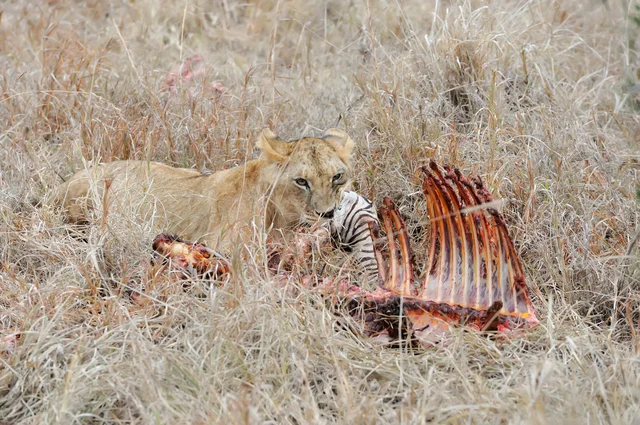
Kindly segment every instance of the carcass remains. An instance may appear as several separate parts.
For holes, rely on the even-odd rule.
[[[310,282],[324,282],[316,286],[333,292],[351,315],[361,324],[364,333],[383,343],[392,343],[401,338],[412,337],[426,347],[442,341],[451,325],[464,326],[481,331],[505,331],[535,326],[538,322],[534,307],[530,300],[521,263],[507,230],[504,218],[494,207],[493,199],[479,177],[469,180],[456,169],[445,167],[441,169],[434,161],[421,169],[424,175],[422,189],[426,200],[431,229],[428,256],[422,277],[415,272],[410,238],[398,209],[389,198],[385,198],[379,212],[382,230],[376,221],[369,222],[379,274],[379,287],[371,292],[345,281],[335,282],[324,276],[301,276],[301,281],[310,286]],[[168,238],[163,233],[154,242],[154,250],[167,258],[173,258],[201,274],[217,275],[229,272],[229,263],[217,256],[213,262],[209,251],[200,244],[190,244],[173,237],[167,242],[157,243]],[[204,251],[210,254],[205,263],[190,252]],[[380,230],[384,231],[386,237],[380,238]]]

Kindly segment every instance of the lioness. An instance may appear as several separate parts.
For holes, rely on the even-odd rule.
[[[280,139],[269,129],[264,129],[255,144],[262,152],[259,158],[237,167],[206,175],[191,169],[174,168],[160,163],[143,161],[117,161],[100,165],[78,172],[59,188],[55,197],[71,222],[86,222],[95,204],[92,199],[106,199],[110,208],[127,205],[145,199],[136,210],[136,215],[143,220],[163,220],[164,230],[177,233],[185,239],[205,242],[210,248],[221,249],[230,242],[224,236],[242,228],[246,230],[255,225],[269,229],[289,229],[301,223],[317,222],[331,218],[351,180],[352,171],[351,160],[355,142],[345,133],[337,129],[328,129],[321,138],[306,137],[296,141],[286,142]]]

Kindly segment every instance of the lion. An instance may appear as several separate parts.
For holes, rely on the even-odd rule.
[[[248,161],[243,165],[206,175],[192,169],[176,168],[157,162],[129,160],[117,161],[97,165],[78,172],[60,186],[55,196],[56,202],[61,206],[68,221],[72,223],[87,223],[100,212],[95,205],[103,201],[103,216],[110,209],[136,204],[135,220],[159,220],[165,231],[175,233],[188,240],[199,241],[214,249],[229,248],[232,238],[228,236],[238,231],[250,231],[257,226],[270,232],[276,230],[288,231],[303,223],[314,224],[325,222],[331,218],[351,183],[354,142],[343,130],[329,129],[320,138],[308,137],[288,142],[281,140],[269,129],[263,129],[255,145],[262,152],[257,159]]]

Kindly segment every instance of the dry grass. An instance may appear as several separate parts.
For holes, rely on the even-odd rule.
[[[640,276],[638,238],[640,219],[640,61],[635,50],[640,42],[640,11],[627,1],[431,1],[305,2],[298,0],[231,2],[133,0],[117,2],[52,0],[35,6],[20,2],[0,2],[0,335],[22,332],[17,349],[0,354],[0,424],[89,423],[488,423],[640,423]],[[483,177],[496,197],[506,200],[504,210],[523,261],[542,326],[517,338],[494,340],[459,330],[448,346],[427,350],[380,348],[346,330],[315,293],[292,297],[267,277],[259,262],[244,265],[231,283],[217,289],[197,281],[186,292],[151,270],[149,244],[157,229],[114,212],[105,226],[94,226],[85,240],[73,239],[59,214],[37,201],[87,161],[138,158],[212,170],[233,166],[254,155],[253,143],[258,130],[268,125],[287,138],[335,126],[338,122],[358,143],[357,190],[379,201],[385,194],[397,201],[416,235],[425,234],[416,168],[432,157]],[[228,90],[222,95],[192,97],[184,90],[170,100],[159,91],[166,73],[182,59],[198,52],[206,58],[208,82],[221,81]]]

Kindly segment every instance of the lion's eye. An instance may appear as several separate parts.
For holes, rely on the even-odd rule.
[[[342,179],[343,175],[343,173],[338,173],[332,177],[332,182],[337,182]]]
[[[297,185],[304,188],[308,188],[309,186],[307,180],[303,178],[296,178],[294,181]]]

